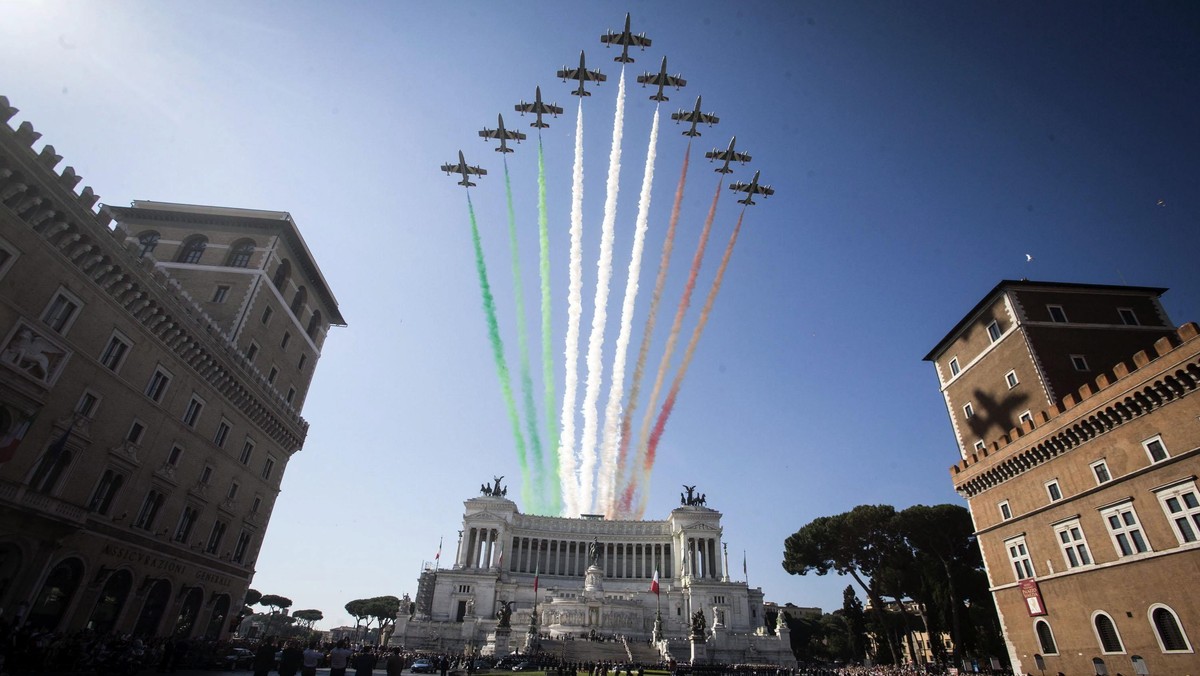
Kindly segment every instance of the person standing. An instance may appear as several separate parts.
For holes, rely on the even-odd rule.
[[[373,652],[371,646],[364,646],[361,652],[354,659],[355,676],[371,676],[377,661],[377,657]]]
[[[352,653],[348,648],[345,639],[338,642],[336,646],[330,653],[330,676],[344,676]]]
[[[300,672],[302,676],[315,676],[316,672],[322,653],[317,648],[317,642],[311,641],[303,652]]]
[[[275,647],[273,637],[269,636],[262,641],[257,649],[252,665],[254,676],[268,676],[269,672],[275,667]]]
[[[294,676],[301,667],[303,660],[303,652],[294,640],[288,640],[283,648],[277,668],[280,676]]]
[[[401,676],[404,666],[404,660],[400,653],[399,648],[393,648],[385,664],[387,676]]]

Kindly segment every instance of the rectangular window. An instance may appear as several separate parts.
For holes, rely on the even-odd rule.
[[[243,563],[251,540],[250,534],[243,530],[239,535],[233,554],[232,559],[235,563]]]
[[[61,334],[65,333],[75,318],[80,305],[80,301],[60,290],[54,297],[43,313],[42,320],[52,329]]]
[[[273,314],[273,308],[269,307],[265,307],[261,316],[261,323],[264,325],[268,324]]]
[[[123,475],[110,469],[105,471],[95,489],[88,506],[88,510],[106,516],[116,493],[122,485],[125,479]]]
[[[100,402],[100,398],[95,394],[89,391],[85,391],[81,397],[75,409],[75,413],[85,418],[91,419],[94,415]]]
[[[231,482],[230,488],[227,493],[227,499],[231,499],[235,498],[238,492],[239,488],[239,484],[235,482]]]
[[[1052,322],[1059,323],[1067,323],[1068,320],[1062,305],[1047,305],[1047,310]]]
[[[212,300],[213,303],[224,303],[227,299],[230,286],[226,285],[218,285],[215,289]]]
[[[974,416],[973,405],[970,403],[968,403],[963,406],[964,417],[969,419]]]
[[[1019,417],[1019,424],[1032,423],[1033,421],[1033,417],[1030,411],[1026,411],[1021,413]]]
[[[253,501],[250,512],[253,513],[258,513],[261,506],[262,499],[260,496],[256,496]]]
[[[259,351],[259,347],[257,343],[252,341],[246,351],[246,357],[248,361],[253,362]]]
[[[133,526],[139,528],[149,531],[153,530],[155,521],[165,499],[164,495],[156,490],[151,489],[145,497],[134,522]]]
[[[1033,577],[1034,571],[1030,555],[1027,548],[1025,538],[1023,536],[1006,541],[1006,548],[1017,579],[1019,580]]]
[[[125,440],[134,445],[140,444],[145,432],[145,426],[139,421],[135,420],[132,423]]]
[[[1180,544],[1196,542],[1200,533],[1200,497],[1197,492],[1195,481],[1189,481],[1157,491],[1159,500]]]
[[[205,552],[211,554],[215,554],[219,551],[220,543],[227,528],[227,524],[219,520],[215,521],[209,537],[208,542],[205,548]]]
[[[15,262],[19,253],[17,249],[7,241],[0,239],[0,277],[2,279]]]
[[[1045,485],[1049,498],[1051,502],[1056,502],[1062,499],[1062,493],[1057,479],[1047,482]]]
[[[1122,324],[1129,326],[1137,326],[1141,324],[1132,308],[1118,308],[1118,313]]]
[[[1011,508],[1009,502],[1006,500],[998,504],[999,509],[1002,519],[1006,521],[1011,519],[1012,515]]]
[[[199,510],[191,505],[185,505],[183,510],[173,539],[177,542],[185,543],[188,541],[194,525],[199,515]]]
[[[986,446],[982,440],[976,440],[974,444],[974,450],[977,452],[985,450]]]
[[[1005,376],[1005,380],[1008,388],[1010,389],[1014,387],[1019,383],[1015,370],[1010,370]]]
[[[145,390],[145,395],[154,401],[161,403],[163,397],[171,381],[171,374],[160,366],[156,368]]]
[[[172,447],[167,460],[167,464],[173,467],[178,465],[178,462],[182,455],[183,449],[178,445]]]
[[[1166,459],[1168,454],[1160,436],[1156,436],[1142,442],[1143,447],[1153,463],[1156,463]]]
[[[286,401],[288,404],[292,404],[295,398],[296,392],[294,388],[289,388],[286,397]]]
[[[307,354],[300,354],[297,365],[297,370],[303,370],[306,363],[307,358]]]
[[[265,461],[261,474],[261,478],[265,480],[269,480],[272,474],[275,462],[273,458],[268,457]]]
[[[194,427],[204,407],[204,401],[194,394],[193,394],[182,417],[182,421],[189,427]]]
[[[987,331],[990,339],[993,343],[997,341],[1001,338],[1002,333],[997,321],[993,321],[988,324]]]
[[[1150,551],[1148,543],[1143,533],[1131,501],[1102,510],[1101,515],[1107,524],[1112,541],[1119,557],[1129,556]]]
[[[1111,480],[1111,476],[1105,460],[1101,460],[1091,464],[1091,468],[1098,485],[1106,483]]]
[[[111,337],[105,349],[100,358],[100,363],[111,371],[117,372],[129,350],[132,343],[120,335],[115,332]]]
[[[224,448],[228,435],[231,429],[231,425],[227,420],[222,419],[219,424],[213,439],[213,443],[219,447]]]
[[[199,483],[203,485],[207,485],[210,483],[213,472],[213,468],[210,466],[205,466],[202,471]]]
[[[958,375],[960,371],[960,366],[957,357],[955,357],[950,360],[949,364],[949,368],[952,376]]]
[[[1077,519],[1056,526],[1055,531],[1064,554],[1064,558],[1069,568],[1076,568],[1092,564],[1085,537]]]
[[[1070,357],[1072,365],[1076,371],[1085,372],[1090,370],[1085,355],[1073,354]]]
[[[277,377],[279,372],[276,367],[272,366],[267,377],[268,383],[273,385]]]
[[[240,457],[240,462],[244,465],[249,464],[255,445],[253,441],[249,439],[247,439],[244,444]]]
[[[290,332],[284,332],[280,344],[280,349],[286,349],[290,341]]]

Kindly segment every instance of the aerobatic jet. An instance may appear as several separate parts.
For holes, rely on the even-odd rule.
[[[660,72],[654,74],[650,73],[646,73],[637,77],[637,81],[645,86],[646,84],[658,85],[658,91],[648,98],[658,101],[665,101],[669,98],[663,94],[664,87],[669,86],[680,88],[686,85],[686,81],[678,74],[673,76],[668,74],[666,67],[667,60],[665,55],[662,60]]]
[[[710,159],[710,161],[723,160],[724,164],[720,167],[716,168],[715,171],[723,174],[732,173],[733,169],[730,168],[731,161],[737,161],[744,164],[752,159],[750,155],[735,150],[736,136],[732,138],[727,149],[723,150],[715,149],[705,154],[705,157]]]
[[[755,194],[762,194],[764,198],[773,194],[774,190],[768,185],[759,185],[758,182],[760,172],[756,171],[750,183],[736,182],[729,186],[731,190],[748,193],[746,197],[737,202],[747,205],[752,205],[757,204],[752,199]]]
[[[462,151],[460,150],[458,154],[459,160],[457,164],[442,164],[441,169],[449,175],[454,173],[458,173],[462,175],[462,180],[457,183],[466,187],[476,186],[469,179],[472,174],[479,176],[486,175],[487,171],[479,167],[468,165],[466,162]]]
[[[627,13],[623,32],[617,33],[610,31],[600,37],[601,42],[608,46],[615,44],[623,46],[622,53],[618,56],[613,58],[615,62],[630,63],[635,60],[627,54],[630,46],[640,47],[642,50],[651,45],[651,39],[645,37],[645,33],[633,34],[630,28],[630,14]]]
[[[705,123],[711,126],[719,122],[719,118],[713,114],[701,112],[701,97],[698,95],[694,110],[688,111],[681,109],[676,113],[671,114],[671,118],[677,121],[677,123],[684,121],[691,123],[690,128],[681,134],[693,137],[702,135],[697,129],[697,123]]]
[[[515,110],[519,112],[523,115],[526,113],[534,113],[537,117],[536,121],[530,124],[530,126],[540,128],[545,128],[550,125],[542,121],[543,114],[550,114],[554,116],[563,113],[563,109],[553,103],[549,104],[543,103],[540,90],[540,85],[535,89],[535,101],[532,103],[527,103],[523,100],[515,106]]]
[[[577,80],[579,83],[579,88],[570,93],[581,97],[592,95],[585,90],[585,83],[589,81],[600,82],[604,82],[607,78],[599,70],[593,71],[586,70],[585,59],[585,54],[581,50],[579,67],[574,69],[568,69],[566,66],[557,72],[557,77],[561,78],[565,82],[569,80]]]
[[[504,153],[513,152],[513,150],[507,146],[507,140],[516,140],[518,143],[526,138],[526,135],[522,132],[506,129],[503,122],[502,115],[498,115],[498,128],[493,130],[486,127],[478,133],[485,141],[488,139],[500,139],[500,146],[494,150]]]

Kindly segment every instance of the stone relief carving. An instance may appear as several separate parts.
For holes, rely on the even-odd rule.
[[[4,347],[0,352],[0,360],[28,378],[46,386],[52,385],[59,373],[69,353],[46,334],[24,321],[20,321]]]

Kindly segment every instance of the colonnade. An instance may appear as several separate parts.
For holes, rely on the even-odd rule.
[[[498,560],[502,554],[499,550],[498,545],[499,530],[495,528],[470,528],[466,533],[465,537],[460,540],[457,562],[459,567],[468,568],[489,568],[495,565],[499,565]]]
[[[716,579],[722,578],[722,568],[719,543],[718,538],[689,537],[686,542],[686,549],[684,555],[684,570],[693,577]]]
[[[509,545],[512,556],[505,565],[509,572],[582,577],[589,566],[589,541],[581,541],[544,538],[513,537]],[[672,577],[672,546],[668,543],[637,543],[601,542],[597,565],[605,571],[606,577],[621,579],[651,579],[657,569],[661,578]]]

